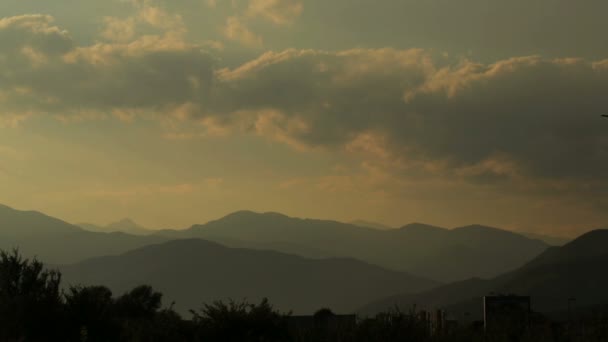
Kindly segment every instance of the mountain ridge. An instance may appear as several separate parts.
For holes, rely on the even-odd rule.
[[[360,312],[368,314],[384,310],[395,305],[406,308],[416,303],[420,308],[443,308],[457,315],[467,312],[473,313],[476,318],[480,318],[481,298],[493,292],[532,296],[533,309],[545,313],[565,312],[567,298],[577,298],[577,303],[581,308],[604,304],[608,306],[608,295],[604,290],[608,285],[608,276],[604,270],[608,268],[608,230],[596,230],[584,234],[562,247],[552,247],[534,259],[517,269],[488,280],[478,279],[469,279],[462,282],[450,283],[416,295],[406,294],[386,298],[369,304],[361,308]]]
[[[233,246],[264,249],[271,245],[281,252],[294,253],[310,258],[327,257],[351,257],[390,269],[407,272],[442,281],[465,279],[472,276],[492,277],[516,268],[543,252],[550,246],[539,240],[531,239],[519,234],[495,228],[476,225],[450,229],[421,224],[410,224],[397,229],[381,230],[330,220],[307,219],[295,218],[273,212],[259,213],[251,211],[239,211],[207,223],[194,225],[183,231],[167,230],[157,233],[174,238],[188,238],[193,237],[222,242]],[[298,251],[289,248],[289,246],[298,246]],[[238,241],[234,246],[230,241]]]
[[[26,211],[18,210],[3,205],[0,209],[0,249],[7,250],[17,248],[27,257],[36,257],[45,262],[51,264],[71,263],[95,256],[116,254],[153,243],[165,241],[168,239],[161,236],[137,236],[117,232],[107,233],[91,232],[56,218],[34,211]]]
[[[221,299],[238,299],[245,298],[255,301],[267,296],[281,310],[310,314],[324,306],[329,306],[337,312],[350,313],[368,298],[399,292],[404,288],[414,292],[436,286],[437,282],[400,272],[391,271],[350,258],[310,259],[274,251],[265,251],[227,247],[217,243],[195,238],[175,240],[150,245],[115,256],[92,258],[79,263],[60,267],[68,284],[90,284],[103,283],[119,293],[139,284],[149,284],[163,292],[168,300],[175,300],[177,309],[184,314],[190,309],[196,309],[205,302]]]
[[[130,234],[135,235],[148,235],[155,234],[157,231],[150,229],[146,228],[138,224],[133,220],[129,218],[124,218],[118,221],[110,223],[104,226],[88,223],[80,223],[76,225],[88,231],[97,232],[121,232]]]

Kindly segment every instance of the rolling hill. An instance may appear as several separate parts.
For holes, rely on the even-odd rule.
[[[452,281],[475,277],[492,277],[517,268],[541,253],[549,246],[545,243],[514,233],[494,228],[481,226],[469,226],[450,230],[422,224],[410,224],[399,229],[381,230],[333,221],[294,218],[276,213],[257,213],[246,211],[240,211],[203,225],[196,225],[184,231],[174,231],[166,230],[158,233],[164,236],[175,238],[201,238],[226,244],[233,247],[244,247],[258,249],[272,249],[311,258],[328,257],[351,257],[394,270],[410,272],[424,277],[445,281]]]
[[[61,267],[66,284],[105,284],[119,294],[139,284],[149,284],[165,294],[166,302],[176,301],[176,309],[183,313],[201,307],[202,303],[220,299],[232,298],[237,300],[245,298],[255,301],[267,296],[280,310],[309,315],[321,307],[329,307],[339,313],[349,313],[370,300],[405,291],[416,292],[436,286],[436,282],[400,272],[391,271],[352,259],[338,258],[317,260],[276,252],[223,247],[219,244],[199,239],[185,239],[148,246],[118,256],[94,258],[80,263]]]
[[[568,298],[576,298],[576,306],[582,308],[608,304],[608,273],[604,270],[608,269],[608,230],[598,230],[587,233],[562,247],[552,247],[519,269],[489,280],[473,279],[445,285],[417,295],[405,294],[384,299],[365,306],[360,311],[368,314],[378,312],[397,305],[404,308],[410,307],[415,303],[418,307],[437,308],[446,308],[458,317],[468,312],[478,319],[481,315],[481,298],[490,293],[516,294],[532,296],[533,310],[547,313],[567,311]]]
[[[136,236],[118,232],[110,233],[90,232],[55,218],[33,211],[24,211],[16,210],[6,206],[0,206],[0,249],[6,249],[19,248],[22,254],[29,257],[35,256],[46,263],[55,264],[72,263],[96,256],[120,254],[129,250],[155,243],[166,241],[167,238],[160,236]]]
[[[563,237],[559,236],[555,236],[544,234],[521,232],[520,234],[532,239],[537,239],[542,241],[546,243],[551,246],[562,246],[573,240],[572,238]]]

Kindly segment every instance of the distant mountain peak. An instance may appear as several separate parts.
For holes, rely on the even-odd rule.
[[[129,218],[125,218],[113,223],[111,223],[106,227],[116,227],[127,228],[125,227],[134,228],[143,228],[133,220]]]
[[[119,232],[135,235],[149,235],[154,231],[140,225],[133,220],[129,218],[125,218],[119,221],[111,223],[105,226],[101,226],[93,224],[87,223],[81,223],[77,225],[82,228],[89,231],[98,232],[104,232],[108,233]]]
[[[455,228],[454,230],[500,230],[502,231],[504,229],[501,229],[484,225],[480,224],[471,224],[464,226]]]
[[[6,212],[19,213],[24,214],[39,215],[37,216],[51,217],[47,215],[38,211],[32,210],[20,210],[6,205],[0,204],[0,210],[2,210]]]
[[[262,215],[278,217],[290,217],[286,215],[278,212],[268,211],[270,212],[263,212]]]
[[[521,234],[529,238],[542,241],[551,246],[562,246],[572,241],[574,239],[570,237],[554,235],[549,235],[541,233],[535,233],[518,231],[517,233]]]
[[[588,232],[582,235],[576,239],[563,246],[561,249],[568,253],[583,256],[593,256],[597,255],[608,254],[608,229],[599,229]]]
[[[405,231],[448,231],[448,229],[422,223],[415,222],[406,225],[400,228],[400,230]]]
[[[390,230],[395,228],[384,224],[376,222],[364,220],[355,220],[348,223],[350,224],[362,227],[383,230]]]
[[[511,236],[526,237],[523,235],[509,230],[488,226],[480,224],[471,224],[473,225],[468,225],[452,229],[452,232],[459,233],[480,234],[487,233],[491,233],[498,234],[506,236]]]
[[[256,217],[261,216],[264,214],[257,212],[256,212],[249,210],[239,210],[234,212],[233,212],[226,215],[219,219],[220,220],[226,219],[243,218]]]
[[[547,250],[537,258],[528,263],[527,267],[535,267],[539,265],[563,262],[571,262],[591,259],[604,256],[608,256],[608,229],[598,229],[586,233],[561,247],[553,247]]]
[[[250,219],[271,218],[276,218],[287,219],[292,218],[281,213],[275,212],[257,212],[249,210],[239,210],[226,215],[223,217],[214,221],[231,220],[243,220]]]
[[[573,245],[583,243],[589,241],[596,241],[600,240],[604,242],[608,241],[608,229],[596,229],[598,230],[593,230],[586,233],[577,238],[567,245]]]
[[[244,209],[242,210],[238,210],[228,214],[223,217],[227,217],[234,216],[249,215],[261,215],[261,213],[250,210],[246,210]]]

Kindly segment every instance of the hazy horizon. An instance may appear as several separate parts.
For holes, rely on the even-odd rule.
[[[515,231],[573,237],[608,224],[608,121],[600,116],[608,113],[608,47],[606,41],[608,2],[462,0],[303,1],[299,0],[104,0],[80,1],[5,0],[0,3],[0,153],[0,203],[24,210],[37,210],[72,223],[106,224],[127,217],[149,228],[183,228],[222,217],[234,211],[278,212],[291,216],[343,221],[367,220],[396,228],[414,221],[449,228],[476,223]]]
[[[600,229],[607,229],[603,227],[590,228],[577,235],[569,236],[565,235],[536,233],[528,231],[511,230],[501,227],[482,224],[476,222],[455,226],[442,226],[430,224],[426,222],[409,222],[395,226],[390,226],[380,222],[360,219],[347,221],[328,218],[294,216],[274,211],[268,211],[264,212],[245,209],[237,210],[211,219],[207,221],[193,222],[185,226],[175,227],[170,227],[166,226],[162,227],[148,226],[142,224],[137,220],[130,217],[125,217],[105,222],[95,222],[91,221],[71,222],[59,217],[53,216],[35,209],[30,209],[8,207],[17,211],[30,212],[38,212],[62,220],[69,224],[88,230],[95,228],[93,231],[104,231],[109,232],[113,230],[133,234],[123,225],[134,225],[138,228],[149,231],[152,233],[159,231],[166,230],[187,231],[194,226],[202,226],[216,221],[220,221],[231,215],[241,213],[253,213],[257,215],[272,214],[284,215],[285,217],[301,220],[314,220],[343,223],[355,226],[381,231],[385,231],[398,230],[407,226],[422,225],[434,227],[449,230],[472,226],[479,226],[509,231],[527,236],[531,238],[538,238],[543,237],[560,239],[558,241],[567,241],[589,232]],[[6,204],[0,203],[0,206]]]

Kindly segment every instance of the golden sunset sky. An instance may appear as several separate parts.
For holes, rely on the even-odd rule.
[[[127,216],[152,228],[181,228],[211,220],[240,209],[281,212],[293,216],[343,220],[368,219],[395,227],[418,221],[448,227],[476,223],[529,232],[572,235],[608,225],[608,121],[599,116],[608,113],[608,1],[525,0],[1,0],[0,5],[0,203],[22,209],[38,210],[71,222],[107,223]]]

